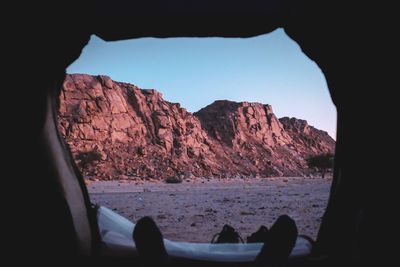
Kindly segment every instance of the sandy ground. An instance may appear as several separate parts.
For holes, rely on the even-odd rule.
[[[199,179],[189,182],[185,181],[180,184],[167,184],[163,182],[151,182],[141,183],[114,181],[105,181],[91,182],[88,186],[92,202],[105,206],[126,217],[134,222],[144,216],[151,216],[159,226],[165,238],[173,240],[196,242],[210,242],[214,234],[220,231],[224,224],[229,224],[235,228],[244,239],[261,225],[265,225],[269,228],[280,214],[288,214],[296,221],[300,234],[306,234],[314,238],[316,237],[323,213],[326,207],[331,183],[331,179],[289,178],[266,178],[264,179],[247,179],[213,180]]]

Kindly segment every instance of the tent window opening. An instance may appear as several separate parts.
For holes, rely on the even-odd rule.
[[[323,74],[279,28],[270,34],[247,39],[208,38],[204,39],[178,38],[160,40],[149,38],[107,43],[94,36],[79,59],[70,66],[60,94],[59,128],[86,182],[92,202],[109,208],[134,223],[143,216],[152,216],[165,236],[169,240],[207,243],[226,224],[231,225],[244,239],[263,225],[269,227],[281,214],[289,214],[296,222],[300,233],[316,238],[321,219],[327,203],[332,173],[332,161],[335,145],[336,111],[330,99]],[[111,211],[103,210],[105,217]]]

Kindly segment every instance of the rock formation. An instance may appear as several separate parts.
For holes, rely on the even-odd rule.
[[[187,111],[178,104],[165,101],[157,90],[144,90],[128,83],[116,82],[105,76],[95,76],[80,74],[67,75],[60,94],[59,121],[59,128],[67,143],[78,166],[86,178],[109,179],[162,179],[172,176],[179,176],[186,179],[194,177],[287,176],[301,176],[309,173],[304,159],[311,155],[328,152],[334,153],[335,141],[326,133],[308,125],[306,121],[286,118],[278,119],[274,114],[271,106],[257,103],[222,101],[217,101],[193,114]]]

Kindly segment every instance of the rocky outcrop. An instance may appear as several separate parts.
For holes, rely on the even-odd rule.
[[[291,138],[285,131],[281,124],[274,114],[270,105],[265,105],[258,103],[253,103],[243,102],[239,103],[230,101],[215,101],[215,102],[193,114],[200,119],[204,128],[210,136],[228,146],[235,148],[240,148],[246,145],[254,143],[259,143],[266,147],[270,148],[292,142]]]
[[[334,154],[335,140],[325,131],[319,130],[312,126],[308,125],[307,121],[295,118],[284,117],[279,119],[285,130],[292,139],[293,140],[292,144],[296,149],[298,151],[305,156],[318,154],[325,153]]]
[[[187,111],[178,104],[165,101],[157,90],[144,90],[127,83],[116,82],[105,76],[93,76],[81,74],[67,75],[60,96],[59,119],[59,128],[84,176],[102,179],[161,179],[171,176],[179,176],[189,179],[196,176],[209,177],[301,175],[308,173],[304,158],[307,155],[334,150],[334,142],[328,135],[324,136],[310,125],[302,128],[297,120],[283,118],[279,121],[273,113],[271,106],[257,103],[217,101],[193,114]]]

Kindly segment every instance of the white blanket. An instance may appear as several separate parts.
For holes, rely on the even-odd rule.
[[[220,244],[200,243],[176,242],[164,239],[164,244],[169,255],[177,257],[190,258],[190,259],[211,261],[226,262],[250,262],[254,260],[262,248],[263,243],[237,244]],[[137,253],[134,242],[132,238],[132,234],[135,224],[116,213],[104,207],[100,207],[98,211],[98,220],[101,236],[104,246],[103,252],[105,255],[122,256],[129,256],[136,257]],[[294,249],[292,250],[291,257],[297,257],[309,254],[312,246],[308,240],[298,237]]]

